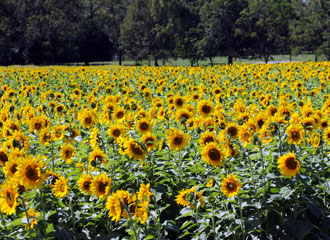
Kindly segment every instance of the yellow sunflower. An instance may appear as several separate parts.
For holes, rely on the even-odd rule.
[[[0,149],[0,166],[4,167],[7,163],[8,161],[8,152],[7,148],[4,148]]]
[[[116,139],[123,135],[126,131],[125,126],[121,124],[112,124],[108,130],[107,133],[112,137]]]
[[[314,132],[311,137],[310,140],[310,142],[314,148],[317,148],[319,146],[321,139],[321,137],[319,133],[315,132]]]
[[[182,108],[178,110],[176,114],[176,119],[178,123],[185,124],[193,115],[194,114],[185,108]]]
[[[91,188],[90,188],[93,194],[100,198],[105,198],[109,195],[110,191],[111,183],[112,179],[108,177],[105,173],[102,173],[96,176],[92,179]]]
[[[91,188],[92,178],[90,174],[84,174],[82,175],[81,175],[77,183],[78,183],[79,190],[83,192],[85,194],[92,194]]]
[[[97,122],[98,118],[97,113],[94,111],[96,110],[84,109],[80,111],[78,115],[78,119],[80,120],[82,126],[86,128],[91,128]]]
[[[230,123],[226,128],[225,130],[225,134],[229,136],[231,140],[235,140],[238,136],[239,130],[238,126],[234,123]]]
[[[48,145],[52,140],[52,136],[50,132],[49,128],[45,128],[41,130],[40,137],[40,142],[44,145]]]
[[[201,100],[200,102],[199,100],[197,107],[199,115],[203,117],[207,117],[213,112],[214,108],[213,103],[212,103],[209,101],[205,100]]]
[[[18,195],[19,195],[17,190],[18,186],[14,181],[6,181],[1,185],[0,192],[0,207],[1,212],[6,214],[7,215],[11,215],[15,213],[17,204],[18,204],[17,201]]]
[[[149,191],[150,185],[150,183],[146,184],[146,186],[143,182],[140,186],[140,188],[137,194],[138,200],[143,204],[149,205],[150,199],[150,197],[154,194]]]
[[[184,149],[188,143],[189,139],[190,139],[190,135],[182,132],[182,130],[178,130],[172,129],[170,132],[170,134],[167,134],[167,140],[171,149],[175,150],[179,150],[177,151]]]
[[[144,134],[148,132],[151,132],[152,128],[152,121],[150,121],[150,120],[146,118],[141,118],[143,119],[138,120],[136,126],[137,131],[142,134]]]
[[[213,167],[221,166],[224,158],[224,155],[221,150],[214,141],[209,143],[207,143],[202,149],[202,154],[201,152],[202,158],[207,164],[214,166]]]
[[[297,124],[292,124],[287,128],[286,132],[288,136],[288,138],[287,140],[289,144],[294,144],[299,145],[302,141],[304,137],[304,130],[302,126]]]
[[[129,192],[124,190],[118,190],[114,193],[107,199],[106,206],[105,206],[109,211],[108,215],[111,220],[114,221],[118,222],[119,221],[121,217],[128,219],[129,218],[129,214],[127,212],[127,208],[130,212],[130,214],[134,219],[135,217],[136,199],[136,195],[131,196]]]
[[[75,150],[73,146],[74,145],[69,144],[66,144],[61,147],[61,155],[62,159],[66,161],[67,164],[69,164],[73,161],[71,160],[74,156],[74,152]]]
[[[124,145],[125,149],[126,149],[125,152],[130,158],[134,158],[136,160],[145,160],[145,156],[147,152],[145,150],[140,143],[134,140],[135,139],[129,139],[131,140],[127,140]]]
[[[106,155],[100,148],[96,147],[90,154],[88,160],[90,165],[94,167],[99,165],[101,164],[105,165],[106,163]]]
[[[141,137],[141,141],[144,143],[147,148],[148,151],[152,151],[153,150],[157,147],[156,142],[157,144],[157,138],[151,133],[147,133],[145,134]]]
[[[277,162],[278,163],[278,167],[282,175],[283,175],[288,178],[290,178],[296,176],[296,174],[300,172],[300,164],[298,160],[296,158],[294,153],[292,152],[293,153],[289,153],[280,157],[279,158]]]
[[[26,224],[23,224],[23,226],[24,226],[26,230],[33,229],[35,224],[36,226],[38,221],[37,218],[40,214],[40,212],[36,212],[33,208],[30,208],[27,210],[28,218],[29,216],[30,226]],[[27,216],[25,212],[23,214],[24,219],[25,218],[27,218]]]
[[[43,182],[43,177],[41,169],[43,167],[43,163],[42,160],[38,160],[32,156],[28,156],[21,161],[17,169],[17,179],[21,180],[20,181],[20,184],[24,186],[26,188],[33,189],[40,188]]]
[[[21,157],[17,158],[10,158],[10,159],[7,163],[3,169],[4,171],[4,173],[7,179],[8,179],[14,176],[17,172],[17,168],[21,161]]]
[[[224,195],[230,198],[234,197],[235,196],[239,193],[239,189],[242,187],[242,183],[239,182],[235,175],[233,175],[227,174],[227,177],[222,180],[221,185],[221,190]]]
[[[239,138],[242,143],[243,141],[243,146],[246,146],[251,143],[251,142],[253,138],[252,132],[249,129],[247,125],[244,125],[239,128]]]
[[[121,107],[117,106],[117,108],[116,106],[112,115],[113,116],[115,120],[119,121],[124,120],[125,114],[125,109]]]
[[[179,192],[175,199],[176,203],[184,207],[189,206],[190,206],[191,209],[195,209],[196,205],[198,207],[196,208],[204,207],[205,205],[205,200],[203,196],[202,197],[202,192],[196,192],[196,184],[193,188],[189,189],[185,189]]]
[[[52,190],[55,197],[60,198],[61,198],[65,197],[68,193],[69,192],[68,179],[62,176],[59,176],[57,180],[56,180],[54,185],[51,185]]]

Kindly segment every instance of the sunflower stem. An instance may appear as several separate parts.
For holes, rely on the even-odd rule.
[[[3,214],[0,210],[1,220],[2,221],[5,231],[6,235],[8,235],[8,233],[9,233],[7,228],[6,225],[3,215]]]
[[[213,239],[216,240],[217,238],[217,233],[215,229],[215,225],[214,212],[214,205],[212,201],[211,205],[212,209],[212,225],[213,235]]]
[[[126,205],[122,203],[122,207],[123,205],[129,217],[130,221],[129,221],[132,226],[133,233],[134,235],[134,239],[136,240],[138,239],[137,236],[135,225],[135,223],[130,212],[128,208],[128,206],[126,206]]]
[[[298,187],[298,175],[296,175],[295,180],[295,186],[294,201],[294,219],[298,218],[297,217],[297,209],[298,201],[297,197],[298,193],[297,189]]]
[[[42,227],[42,231],[41,229],[43,237],[46,237],[46,228],[44,225],[43,227],[45,220],[46,222],[45,217],[45,206],[42,191],[43,193],[43,189],[42,189],[39,191],[40,195],[41,204],[42,212],[42,220],[43,218]]]
[[[245,229],[243,219],[243,212],[242,201],[239,195],[238,197],[240,212],[240,222],[242,233],[243,234],[242,237],[243,240],[245,239]]]
[[[22,202],[23,206],[24,209],[23,209],[26,215],[27,223],[29,231],[29,235],[30,239],[32,239],[31,232],[30,220],[27,210],[26,205],[24,200],[20,195],[19,198]]]
[[[52,140],[51,147],[51,165],[53,173],[55,170],[55,166],[54,151],[54,144]]]
[[[279,139],[279,148],[280,156],[282,156],[282,143],[281,136],[280,127],[278,123],[277,128]]]

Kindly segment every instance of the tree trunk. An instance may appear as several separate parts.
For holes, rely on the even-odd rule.
[[[118,47],[118,57],[119,65],[122,65],[122,54],[120,49]]]
[[[165,58],[163,58],[162,61],[162,65],[165,66]]]
[[[318,60],[318,57],[316,53],[314,53],[315,55],[315,62],[319,61]]]
[[[213,62],[212,57],[209,57],[210,62],[211,66],[213,66]]]
[[[229,55],[228,56],[228,65],[232,65],[233,63],[233,56]]]
[[[154,61],[155,65],[156,66],[160,66],[158,64],[158,60],[156,56],[155,59],[155,63]]]

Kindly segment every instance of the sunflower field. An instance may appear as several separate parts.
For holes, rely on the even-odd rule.
[[[0,164],[0,239],[250,239],[330,239],[330,62],[298,62],[294,63],[240,65],[205,67],[121,67],[117,66],[57,67],[0,67],[1,96],[0,123],[1,132]]]

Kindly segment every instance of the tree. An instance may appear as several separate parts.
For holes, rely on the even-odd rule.
[[[204,31],[202,42],[203,44],[202,48],[205,56],[211,59],[218,54],[228,56],[228,64],[232,64],[233,58],[242,55],[243,49],[242,51],[241,39],[237,36],[236,31],[236,23],[240,16],[240,14],[247,6],[247,0],[211,0],[210,2],[206,1],[201,9],[200,13],[201,21],[201,25]]]

